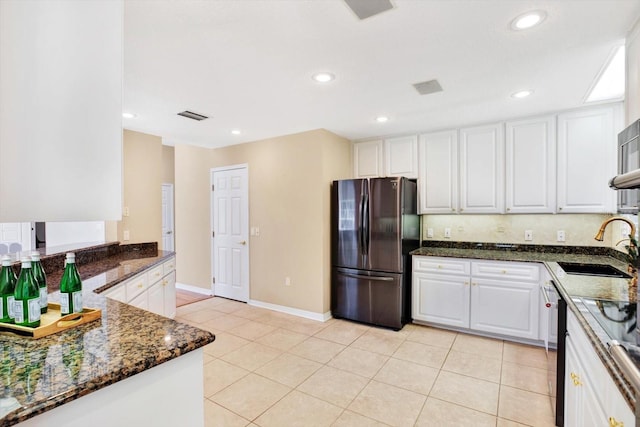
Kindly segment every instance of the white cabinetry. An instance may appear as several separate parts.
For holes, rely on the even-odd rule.
[[[384,175],[390,177],[395,176],[403,176],[409,178],[418,178],[418,142],[416,136],[403,137],[388,139],[384,140]]]
[[[3,165],[0,169],[0,195],[11,203],[0,203],[0,222],[121,220],[122,191],[122,101],[123,21],[124,1],[79,2],[73,1],[30,2],[24,1],[0,1],[0,63],[2,67],[0,82],[0,150]],[[29,196],[25,197],[25,188],[29,189]]]
[[[616,173],[616,133],[620,128],[621,108],[617,105],[605,106],[568,112],[558,115],[558,213],[615,212],[615,192],[610,190],[607,183]]]
[[[419,177],[418,181],[419,191],[419,213],[423,214],[436,213],[455,213],[458,209],[458,139],[457,130],[420,135],[419,146]]]
[[[565,361],[565,426],[569,427],[598,426],[636,426],[635,417],[596,353],[573,313],[568,310],[567,317],[566,356]]]
[[[537,264],[472,260],[413,256],[413,298],[412,315],[415,320],[475,330],[488,333],[534,340],[538,340],[540,268]]]
[[[418,178],[418,142],[416,136],[407,136],[405,137],[391,138],[383,141],[381,140],[358,142],[353,144],[354,170],[354,178],[361,178],[403,176],[409,178]]]
[[[163,263],[139,274],[128,280],[113,287],[102,293],[102,295],[134,306],[143,309],[171,318],[175,317],[176,309],[175,268],[175,257],[173,257]]]
[[[354,169],[354,178],[366,178],[383,176],[382,172],[383,166],[383,140],[376,140],[374,141],[370,141],[354,143],[353,147]]]
[[[555,213],[556,203],[556,120],[555,115],[508,122],[506,122],[506,213]]]
[[[484,126],[460,129],[460,212],[471,213],[504,213],[504,136],[502,124],[493,124]]]

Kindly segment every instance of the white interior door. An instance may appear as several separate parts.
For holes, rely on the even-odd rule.
[[[174,199],[173,201],[174,189],[173,184],[162,184],[162,249],[166,251],[174,251]]]
[[[213,169],[211,173],[212,191],[212,240],[213,272],[214,282],[213,289],[214,295],[247,302],[249,298],[249,261],[248,238],[248,171],[246,165]]]

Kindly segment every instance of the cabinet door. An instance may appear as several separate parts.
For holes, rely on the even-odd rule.
[[[556,138],[555,115],[537,118],[508,122],[506,124],[506,213],[554,213],[556,206]]]
[[[374,141],[370,141],[354,143],[353,147],[354,169],[354,178],[360,178],[379,177],[383,176],[383,164],[382,160],[383,152],[382,148],[384,143],[380,140],[376,140]]]
[[[103,296],[122,302],[126,303],[127,302],[126,293],[126,287],[124,284],[120,284],[102,293]]]
[[[384,140],[385,154],[385,166],[384,171],[386,176],[401,176],[409,178],[418,178],[418,143],[416,135],[415,136],[402,137]]]
[[[486,126],[462,129],[460,131],[460,213],[504,213],[504,136],[502,123]]]
[[[414,272],[412,284],[412,315],[413,319],[427,322],[464,328],[469,328],[469,278],[443,275],[428,275]]]
[[[471,320],[470,325],[471,329],[535,340],[539,339],[538,329],[539,317],[539,283],[530,283],[471,278]]]
[[[419,148],[419,210],[421,214],[436,213],[453,213],[458,211],[458,140],[457,131],[452,131],[420,135]]]
[[[564,417],[564,423],[565,427],[582,427],[583,408],[582,397],[582,379],[580,376],[582,372],[576,353],[575,348],[570,337],[568,335],[566,341],[565,364],[565,388]]]
[[[140,308],[145,310],[149,310],[148,298],[148,294],[146,291],[129,301],[129,304],[135,307]]]
[[[617,146],[616,131],[620,130],[619,106],[604,106],[559,114],[558,120],[558,213],[592,213],[615,212],[615,192],[608,187],[608,182],[616,173],[616,155]]]
[[[174,318],[176,313],[176,272],[172,270],[172,272],[163,278],[164,294],[164,315],[170,318]]]
[[[162,315],[164,314],[164,289],[163,280],[160,280],[149,287],[147,292],[148,304],[148,310],[154,313]]]

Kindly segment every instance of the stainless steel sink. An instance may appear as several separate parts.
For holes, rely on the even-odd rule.
[[[607,277],[624,278],[631,278],[630,275],[620,270],[609,265],[601,264],[569,263],[571,262],[558,262],[561,268],[568,274],[595,276]]]

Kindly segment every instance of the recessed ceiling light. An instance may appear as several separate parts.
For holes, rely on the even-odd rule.
[[[125,118],[129,119],[137,117],[135,114],[127,112],[123,112],[122,115],[123,118]]]
[[[521,15],[517,17],[513,20],[511,24],[511,28],[516,31],[528,29],[538,25],[542,23],[546,17],[546,13],[543,11],[532,11]]]
[[[240,135],[241,133],[242,132],[238,129],[235,129],[231,130],[231,133],[234,135]]]
[[[319,83],[327,83],[332,81],[335,79],[335,75],[331,73],[327,72],[320,72],[318,73],[317,73],[312,76],[313,80]]]
[[[529,96],[534,92],[531,90],[523,90],[521,91],[516,92],[512,94],[511,93],[511,97],[518,99],[520,99],[525,98]]]
[[[378,123],[384,123],[388,121],[390,119],[386,116],[379,116],[375,118]]]

